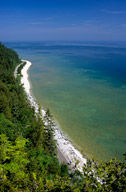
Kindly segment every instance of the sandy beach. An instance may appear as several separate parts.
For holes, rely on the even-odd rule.
[[[76,163],[76,168],[82,172],[83,170],[83,166],[87,161],[77,149],[72,145],[70,140],[67,137],[62,131],[60,128],[60,127],[57,122],[53,122],[55,123],[54,132],[55,137],[53,138],[57,141],[58,153],[59,162],[62,163],[64,161],[66,163],[70,162],[71,160],[71,167],[74,167]],[[26,64],[21,71],[22,76],[21,79],[21,84],[23,84],[24,89],[27,95],[29,100],[30,100],[31,105],[35,107],[35,111],[37,114],[38,110],[38,105],[37,103],[31,94],[30,82],[29,81],[28,71],[30,67],[32,64],[31,62],[26,60],[21,60],[24,62],[26,62]],[[43,118],[45,114],[45,110],[43,108],[42,110],[42,118]]]

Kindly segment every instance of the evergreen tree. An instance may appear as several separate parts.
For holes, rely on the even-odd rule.
[[[56,144],[54,140],[54,123],[53,118],[49,110],[50,109],[47,109],[44,117],[44,123],[45,121],[43,136],[44,140],[43,142],[43,146],[46,151],[48,151],[48,154],[52,156],[56,156]]]

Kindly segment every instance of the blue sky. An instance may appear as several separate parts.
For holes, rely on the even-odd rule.
[[[63,40],[72,41],[126,41],[126,0],[21,0],[0,0],[0,41],[32,41],[30,40],[39,41],[48,40],[65,41]]]

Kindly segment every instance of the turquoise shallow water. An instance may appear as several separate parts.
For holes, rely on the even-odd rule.
[[[31,84],[32,84],[32,92],[40,104],[45,108],[49,107],[55,119],[57,119],[61,127],[69,136],[82,152],[94,156],[99,159],[109,159],[113,157],[122,158],[122,154],[126,152],[126,46],[121,44],[102,45],[78,44],[63,44],[45,43],[9,43],[7,45],[13,48],[18,52],[20,56],[31,61],[32,65],[29,71]]]

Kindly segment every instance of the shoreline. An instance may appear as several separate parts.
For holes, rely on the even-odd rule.
[[[61,154],[63,161],[66,163],[72,161],[71,166],[71,168],[75,166],[76,163],[76,169],[77,169],[82,172],[83,170],[83,165],[86,164],[87,160],[88,159],[84,158],[82,154],[75,148],[67,137],[60,128],[60,127],[56,121],[54,120],[55,125],[54,130],[54,138],[57,142],[57,147]],[[33,97],[31,93],[31,89],[29,79],[28,71],[30,67],[32,64],[31,62],[26,60],[21,60],[24,62],[26,62],[26,64],[21,71],[21,76],[22,74],[21,80],[21,84],[23,84],[24,89],[31,104],[35,109],[36,114],[37,113],[39,108],[37,103]],[[45,110],[43,109],[41,110],[42,114],[42,118],[43,118],[45,114]],[[65,161],[66,159],[66,162]]]

